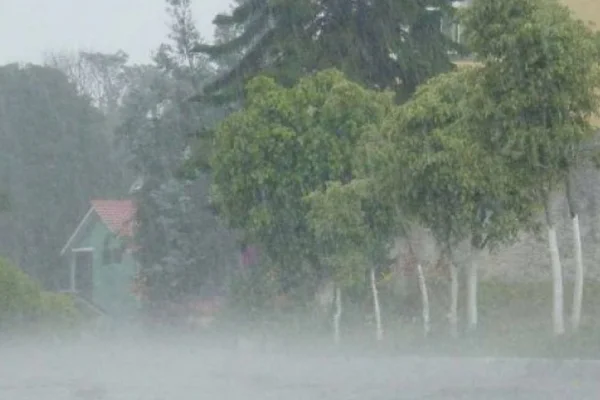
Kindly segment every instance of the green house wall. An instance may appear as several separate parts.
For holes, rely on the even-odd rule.
[[[106,236],[111,235],[111,245],[115,246],[121,243],[121,239],[112,234],[106,225],[94,214],[90,218],[87,229],[82,232],[80,239],[75,241],[69,250],[72,268],[75,261],[72,250],[79,248],[93,248],[93,289],[92,302],[104,310],[112,317],[119,318],[128,318],[136,316],[140,308],[139,301],[132,292],[132,286],[137,270],[136,262],[129,251],[125,251],[120,263],[104,264],[102,255]]]

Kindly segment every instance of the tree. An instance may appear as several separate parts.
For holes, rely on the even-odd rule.
[[[356,146],[364,130],[369,124],[380,121],[393,104],[392,96],[367,90],[349,81],[339,71],[327,70],[305,78],[290,89],[278,85],[272,78],[260,77],[251,80],[246,89],[246,107],[229,116],[217,127],[211,164],[213,179],[213,201],[222,218],[230,228],[241,230],[250,242],[260,245],[264,252],[282,268],[282,290],[288,292],[304,284],[317,283],[333,273],[321,263],[316,239],[310,227],[308,218],[309,204],[303,199],[312,192],[325,189],[328,181],[348,183],[353,179]]]
[[[62,72],[52,68],[32,65],[22,66],[15,65],[0,67],[0,117],[3,133],[0,137],[0,146],[3,150],[0,159],[0,186],[10,195],[11,205],[10,212],[0,214],[0,251],[50,288],[60,289],[67,281],[65,265],[58,252],[89,208],[89,200],[95,197],[120,196],[121,184],[112,178],[118,175],[118,167],[106,162],[110,149],[102,130],[104,126],[104,118],[90,103],[88,98],[78,95],[76,88]]]
[[[491,140],[498,148],[503,148],[511,163],[523,174],[529,175],[531,186],[530,192],[545,206],[546,221],[553,276],[553,310],[554,334],[564,334],[562,269],[558,249],[555,223],[549,205],[549,197],[569,175],[576,163],[581,146],[591,135],[590,116],[598,111],[599,103],[597,88],[599,83],[597,38],[582,22],[574,20],[568,8],[553,0],[512,0],[500,2],[483,0],[474,3],[465,13],[464,22],[469,45],[484,64],[481,72],[485,88],[492,102],[486,112]],[[576,284],[574,307],[574,329],[579,324],[583,278],[583,267],[581,257],[577,255]],[[569,206],[574,228],[576,255],[581,253],[580,245],[578,211],[569,193]]]
[[[338,286],[336,299],[339,304],[341,290],[344,286],[362,283],[368,274],[373,300],[373,305],[376,324],[376,340],[383,340],[383,329],[379,298],[376,282],[377,272],[387,265],[387,246],[393,236],[392,232],[396,225],[393,220],[393,213],[388,204],[381,201],[371,181],[364,179],[354,179],[345,184],[339,181],[329,182],[325,190],[313,192],[306,197],[310,205],[310,210],[308,216],[309,224],[319,244],[319,252],[325,265],[329,265],[333,272],[334,280]],[[339,316],[342,310],[338,308],[334,322],[337,326],[335,337],[339,339]]]
[[[148,301],[145,305],[149,311],[160,313],[170,304],[184,302],[186,297],[210,293],[224,288],[229,270],[234,263],[237,253],[230,233],[221,227],[209,207],[208,200],[209,177],[204,170],[193,171],[192,179],[180,179],[180,169],[190,153],[192,138],[198,136],[198,131],[211,128],[224,113],[221,109],[210,107],[199,108],[196,104],[186,101],[213,72],[203,56],[191,54],[189,47],[200,39],[192,20],[189,1],[169,0],[168,11],[172,21],[170,41],[159,46],[152,65],[130,67],[131,82],[124,97],[118,136],[126,145],[130,153],[129,164],[141,183],[133,195],[137,205],[137,226],[136,240],[139,247],[137,257],[141,265],[140,281]],[[205,140],[193,149],[203,153]]]
[[[214,35],[214,44],[218,45],[222,45],[231,41],[243,33],[243,26],[235,24],[236,25],[215,25]],[[236,66],[240,61],[244,54],[244,48],[242,48],[237,51],[231,51],[226,54],[212,58],[216,62],[218,69],[218,73],[225,74]],[[246,0],[235,0],[233,3],[237,5],[243,4]]]
[[[89,97],[93,103],[97,107],[106,115],[114,115],[118,110],[121,99],[129,81],[127,64],[129,57],[123,50],[110,54],[88,51],[80,51],[76,53],[51,53],[46,56],[46,64],[62,71],[77,88],[79,93]]]
[[[533,215],[533,204],[522,195],[524,182],[514,176],[499,151],[485,146],[486,130],[480,122],[478,105],[486,101],[477,70],[468,69],[440,75],[418,89],[413,98],[395,112],[371,140],[368,160],[376,179],[392,193],[391,198],[408,227],[412,223],[429,228],[450,262],[451,290],[450,321],[453,335],[458,333],[458,274],[457,247],[466,240],[470,245],[469,286],[469,326],[474,329],[477,323],[476,293],[477,278],[473,255],[478,250],[513,239]]]
[[[120,122],[123,98],[135,78],[135,72],[137,68],[128,65],[129,56],[124,51],[120,50],[114,53],[105,53],[90,51],[79,51],[75,53],[64,52],[60,53],[49,53],[46,57],[46,65],[61,71],[66,75],[72,85],[76,86],[80,96],[90,99],[92,105],[104,115],[104,126],[102,130],[110,146],[110,150],[108,156],[110,164],[118,166],[119,174],[113,175],[115,184],[119,185],[132,181],[131,172],[128,168],[126,160],[128,156],[126,149],[115,139],[115,132]]]
[[[240,2],[230,14],[218,15],[213,22],[218,28],[235,27],[242,31],[238,36],[226,42],[213,45],[199,44],[194,50],[217,58],[234,53],[244,53],[239,63],[217,79],[203,88],[206,95],[229,98],[232,94],[242,95],[241,88],[245,81],[262,73],[267,73],[276,78],[277,82],[286,85],[294,84],[301,76],[332,67],[341,70],[351,79],[362,83],[371,88],[386,88],[395,89],[404,96],[410,94],[418,84],[425,81],[429,77],[451,69],[448,50],[457,47],[440,31],[440,15],[453,13],[450,2],[445,0],[434,0],[427,3],[413,0],[387,0],[350,2],[343,0],[320,1],[294,0],[271,1],[267,0],[250,0]]]

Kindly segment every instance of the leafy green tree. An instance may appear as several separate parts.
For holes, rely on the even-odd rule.
[[[492,246],[513,239],[533,215],[533,206],[522,193],[525,183],[516,177],[500,153],[485,146],[486,132],[480,122],[478,105],[486,100],[480,84],[479,71],[468,69],[440,75],[418,89],[413,98],[399,109],[383,126],[380,134],[372,139],[369,161],[380,184],[393,193],[390,197],[404,218],[407,227],[410,221],[429,228],[451,262],[451,299],[450,314],[453,334],[457,334],[458,266],[456,250],[461,243],[469,241],[472,254],[487,246]],[[476,324],[476,267],[471,259],[470,271],[472,282],[468,285],[471,310],[469,323],[473,328]]]
[[[369,87],[393,89],[404,95],[411,93],[417,85],[431,76],[452,69],[447,50],[457,47],[440,31],[440,15],[453,13],[450,1],[436,0],[426,2],[407,0],[349,1],[343,0],[313,1],[305,0],[250,0],[239,2],[231,14],[218,15],[213,22],[220,29],[232,27],[239,29],[241,33],[231,40],[213,45],[200,44],[194,49],[216,58],[242,52],[243,56],[237,64],[226,73],[204,88],[204,94],[228,98],[232,95],[241,95],[244,82],[262,73],[267,73],[276,78],[277,82],[286,85],[294,84],[299,77],[332,67],[341,70],[351,79],[365,84]]]
[[[387,266],[387,248],[395,227],[393,216],[393,209],[379,198],[371,181],[366,179],[355,179],[343,185],[340,181],[328,182],[326,189],[313,192],[306,197],[310,207],[308,215],[309,225],[313,231],[318,244],[319,254],[323,263],[331,268],[334,281],[340,288],[366,283],[364,278],[368,275],[372,290],[377,340],[381,340],[383,336],[380,305],[376,282],[377,273]]]
[[[596,35],[582,22],[574,19],[569,9],[554,0],[511,0],[505,1],[481,0],[473,4],[463,16],[469,45],[483,63],[481,74],[484,87],[492,101],[482,113],[486,117],[490,141],[494,147],[503,149],[511,164],[531,182],[530,193],[545,206],[549,245],[552,264],[554,334],[564,334],[562,269],[558,249],[555,223],[549,205],[549,196],[566,180],[581,154],[582,145],[593,133],[589,118],[599,110],[598,86],[600,82],[598,72],[599,48]],[[574,307],[574,328],[579,322],[583,273],[582,259],[578,256],[578,263]],[[580,241],[576,206],[568,195],[570,212],[573,218],[576,241]],[[576,244],[576,255],[582,251]]]
[[[354,178],[356,145],[367,126],[382,119],[393,105],[393,96],[367,90],[347,80],[339,71],[327,70],[305,78],[291,88],[284,88],[268,77],[254,78],[247,87],[245,108],[230,115],[217,127],[211,165],[214,180],[213,201],[221,216],[230,228],[241,230],[250,242],[258,244],[267,256],[273,260],[282,268],[282,290],[288,291],[312,279],[320,280],[330,277],[332,272],[321,263],[317,239],[310,228],[308,219],[309,205],[304,198],[312,192],[325,189],[328,181],[348,183]]]
[[[21,66],[14,64],[0,67],[0,119],[2,123],[0,139],[0,186],[10,195],[11,205],[10,212],[0,214],[0,253],[26,268],[28,273],[49,287],[58,289],[65,286],[68,278],[63,260],[59,257],[59,250],[76,227],[79,221],[89,208],[90,198],[120,196],[121,185],[113,176],[119,176],[118,167],[106,161],[111,149],[103,133],[105,121],[104,116],[90,104],[89,99],[78,94],[76,86],[70,83],[65,75],[57,69],[33,65]]]

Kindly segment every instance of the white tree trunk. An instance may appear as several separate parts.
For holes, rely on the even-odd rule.
[[[473,253],[471,254],[469,267],[467,273],[467,321],[469,331],[474,331],[477,329],[478,321],[478,292],[477,294],[478,286],[478,266]]]
[[[552,225],[548,225],[548,236],[552,270],[553,286],[553,329],[555,335],[561,335],[565,333],[564,320],[564,300],[563,285],[562,268],[559,253],[557,237],[555,226],[551,224]]]
[[[342,308],[341,289],[338,287],[336,287],[335,296],[335,312],[333,317],[334,333],[334,342],[337,346],[340,342],[340,322],[342,314],[343,309]]]
[[[417,264],[418,280],[421,294],[422,302],[422,317],[424,333],[425,336],[428,336],[430,332],[430,309],[428,291],[424,273],[423,269],[421,264]]]
[[[584,269],[582,251],[582,247],[580,229],[579,218],[578,214],[575,214],[572,219],[574,244],[575,264],[575,276],[573,300],[572,311],[572,331],[577,332],[579,328],[581,319],[582,306],[584,279]]]
[[[378,290],[376,285],[375,272],[374,268],[370,268],[370,280],[373,299],[374,310],[376,326],[376,340],[380,342],[383,338],[383,332],[380,306]]]
[[[451,299],[450,303],[449,318],[451,333],[452,337],[458,337],[458,294],[459,290],[458,273],[458,268],[452,262],[450,265],[450,275],[451,279],[450,286],[450,295]]]
[[[571,321],[572,332],[578,332],[581,320],[584,279],[584,270],[579,215],[579,211],[575,196],[573,189],[573,175],[569,173],[566,177],[566,182],[567,202],[570,215],[572,219],[575,266],[574,287],[572,308]]]

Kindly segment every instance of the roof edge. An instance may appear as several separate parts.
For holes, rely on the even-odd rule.
[[[94,207],[92,206],[91,206],[88,211],[78,225],[62,249],[60,253],[61,257],[63,255],[72,243],[74,241],[81,230],[85,225],[86,221],[87,222],[94,211]]]

